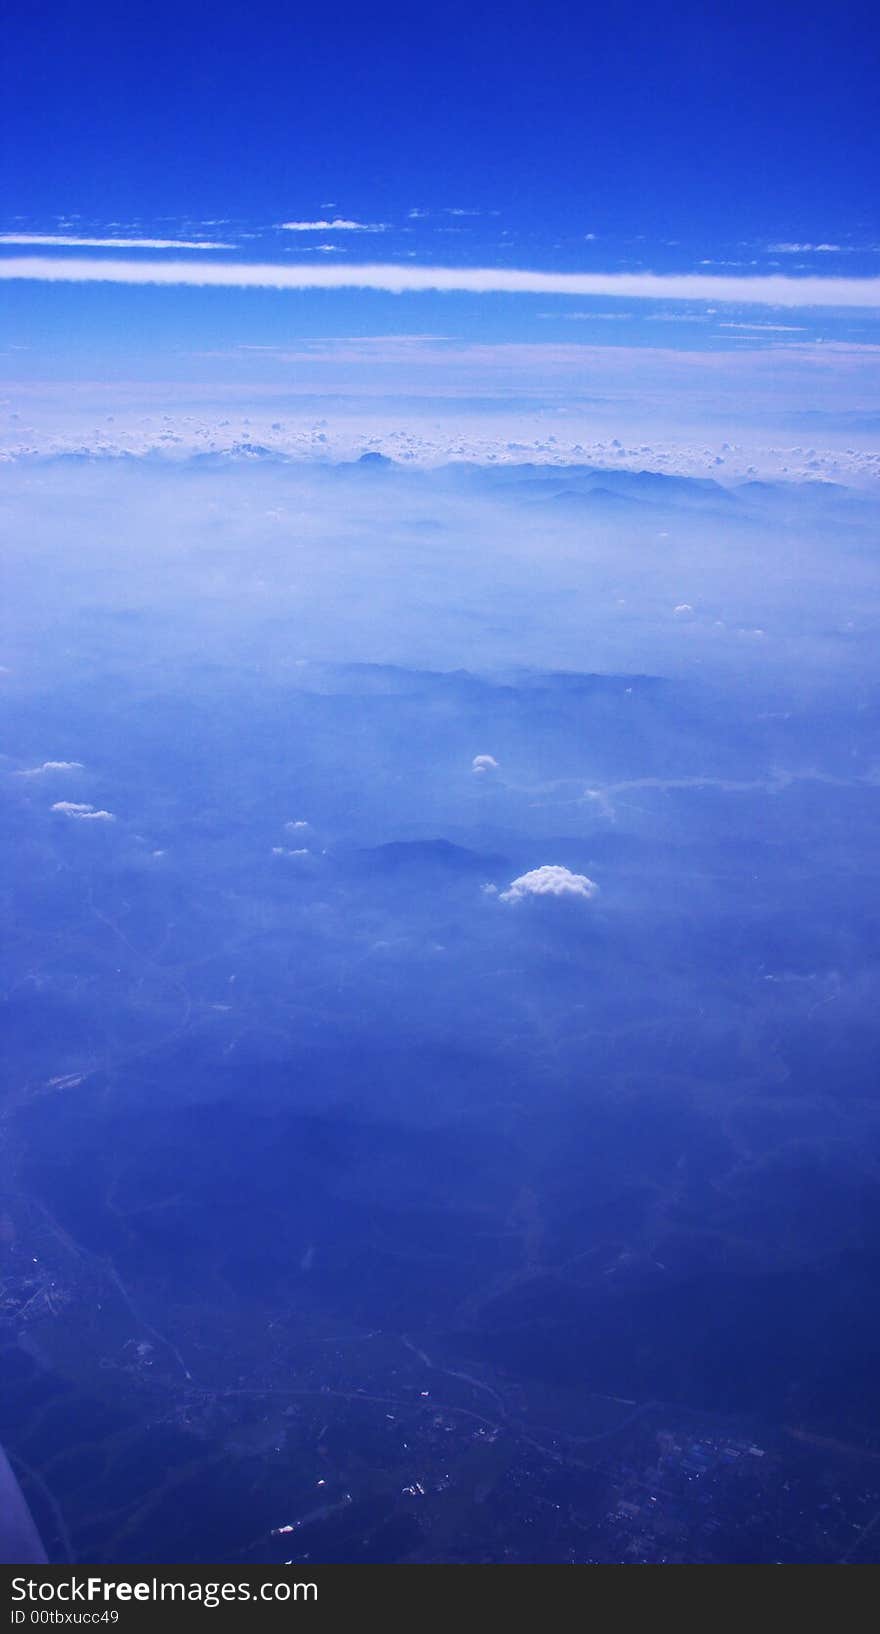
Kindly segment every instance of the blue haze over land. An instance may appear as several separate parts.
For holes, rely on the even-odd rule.
[[[55,1560],[808,1560],[874,1559],[880,1358],[880,1109],[877,1102],[880,224],[870,195],[876,24],[856,5],[789,31],[796,12],[718,21],[521,11],[423,33],[410,16],[308,21],[258,6],[240,53],[241,14],[129,13],[123,27],[54,5],[55,53],[38,52],[37,19],[16,18],[0,249],[0,503],[4,542],[2,848],[7,937],[0,985],[8,1067],[0,1216],[3,1303],[1,1436]]]

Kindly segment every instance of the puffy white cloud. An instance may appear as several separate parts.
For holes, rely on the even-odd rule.
[[[532,897],[547,897],[588,901],[598,893],[599,886],[585,875],[575,873],[561,865],[543,865],[516,878],[500,896],[500,901],[516,903]]]
[[[97,810],[91,805],[86,803],[66,801],[59,801],[52,805],[51,810],[73,819],[115,822],[115,815],[106,810],[102,809]]]
[[[619,297],[633,299],[723,302],[792,308],[880,308],[880,277],[682,274],[545,272],[513,268],[433,267],[408,264],[295,265],[241,262],[156,261],[73,257],[10,256],[0,259],[0,278],[61,282],[100,282],[178,286],[287,289],[370,289],[396,293],[432,291]],[[309,228],[326,230],[326,224],[312,223]]]
[[[499,763],[492,755],[484,754],[479,754],[474,757],[472,763],[472,769],[475,774],[479,775],[483,775],[499,769]]]

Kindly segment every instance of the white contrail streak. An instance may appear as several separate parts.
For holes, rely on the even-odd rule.
[[[201,240],[146,238],[92,237],[68,234],[50,234],[9,232],[0,234],[0,245],[8,245],[42,247],[129,249],[154,249],[229,250],[235,248],[232,243]]]
[[[392,293],[423,292],[506,293],[685,301],[792,308],[880,308],[880,278],[843,277],[723,276],[696,274],[564,273],[509,269],[431,267],[389,264],[290,266],[268,263],[197,263],[189,260],[157,261],[76,257],[11,256],[0,259],[0,279],[72,283],[102,283],[283,290],[358,289]]]

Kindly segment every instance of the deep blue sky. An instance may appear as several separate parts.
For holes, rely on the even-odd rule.
[[[6,20],[2,90],[4,211],[38,220],[69,212],[103,220],[169,217],[272,219],[332,202],[343,212],[386,219],[413,207],[500,210],[505,227],[542,235],[570,230],[712,240],[763,235],[847,236],[876,232],[878,25],[874,6],[537,5],[406,7],[157,4],[83,5],[52,0],[46,5],[14,8]]]

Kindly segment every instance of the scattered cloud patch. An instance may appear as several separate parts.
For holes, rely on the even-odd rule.
[[[768,248],[771,252],[783,254],[840,252],[843,247],[837,244],[824,242],[815,244],[811,243],[789,242],[771,243]]]
[[[632,313],[625,311],[577,311],[575,312],[543,312],[536,315],[540,320],[556,320],[563,317],[566,321],[624,321],[633,317]]]
[[[349,219],[336,217],[332,219],[321,219],[309,221],[291,221],[280,223],[280,230],[295,232],[336,231],[371,232],[382,232],[388,229],[386,223],[363,223]]]
[[[499,763],[492,755],[484,754],[479,754],[473,758],[472,765],[473,772],[478,775],[484,775],[499,769]]]

